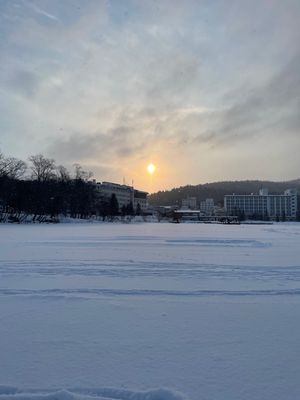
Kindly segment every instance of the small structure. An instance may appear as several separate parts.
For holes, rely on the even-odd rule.
[[[195,210],[179,209],[173,211],[172,217],[172,221],[177,223],[182,222],[189,222],[208,223],[212,223],[233,224],[240,224],[240,220],[239,220],[238,216],[223,215],[208,216],[204,214],[201,210]]]
[[[194,210],[182,208],[173,211],[173,220],[174,222],[187,221],[199,221],[200,219],[201,211],[199,210]]]

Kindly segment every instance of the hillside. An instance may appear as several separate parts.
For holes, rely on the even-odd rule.
[[[167,191],[160,191],[149,196],[149,202],[153,205],[171,205],[176,204],[180,205],[182,200],[187,197],[196,197],[199,202],[208,198],[213,198],[216,204],[220,203],[223,206],[224,195],[233,193],[246,194],[256,193],[263,187],[268,188],[270,193],[278,194],[289,188],[296,188],[300,194],[300,179],[295,180],[283,182],[261,181],[257,180],[237,181],[230,181],[218,182],[195,185],[190,185],[184,186]]]

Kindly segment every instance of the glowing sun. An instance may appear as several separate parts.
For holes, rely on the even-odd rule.
[[[151,163],[147,166],[147,170],[150,175],[151,175],[155,172],[156,168],[156,166],[152,163]]]

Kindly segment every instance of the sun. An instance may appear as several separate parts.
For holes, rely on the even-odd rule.
[[[151,163],[147,166],[147,170],[150,175],[151,175],[155,172],[156,168],[156,166],[152,163]]]

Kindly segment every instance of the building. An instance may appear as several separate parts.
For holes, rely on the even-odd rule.
[[[190,209],[192,210],[197,208],[197,201],[196,197],[187,197],[187,198],[182,200],[182,208]]]
[[[200,202],[200,210],[206,215],[210,216],[214,214],[215,205],[214,204],[214,200],[212,198],[208,198],[205,200]]]
[[[138,208],[139,205],[141,212],[145,212],[148,208],[148,192],[138,190],[134,189],[134,198],[133,205],[135,212]]]
[[[106,198],[110,198],[114,193],[118,201],[119,207],[120,208],[134,202],[134,191],[132,187],[125,185],[121,185],[116,183],[108,182],[97,182],[96,187],[97,187],[97,191],[100,196]]]
[[[246,217],[251,217],[262,218],[295,220],[297,215],[297,190],[291,189],[286,190],[283,194],[275,195],[269,194],[268,189],[260,189],[259,194],[243,195],[238,195],[234,194],[224,196],[224,206],[228,215],[243,215]]]
[[[146,210],[148,206],[148,198],[147,200],[148,193],[146,192],[134,189],[132,186],[124,185],[119,184],[110,182],[97,182],[96,185],[97,191],[100,197],[106,198],[110,198],[114,193],[116,197],[120,208],[120,209],[125,206],[132,204],[135,211],[139,203],[142,213]]]
[[[199,221],[201,215],[201,211],[200,210],[192,209],[182,208],[173,211],[173,220],[177,222],[182,221],[182,222],[186,221]]]

